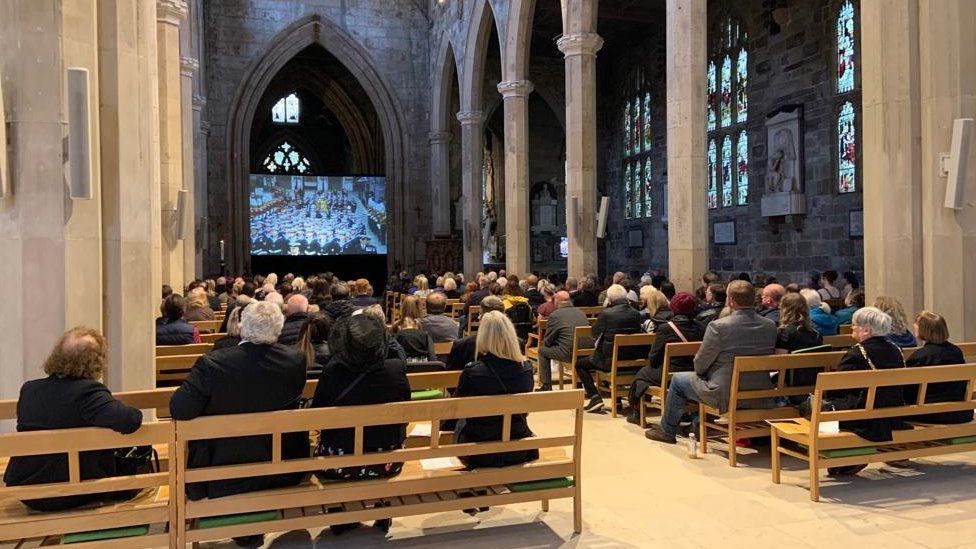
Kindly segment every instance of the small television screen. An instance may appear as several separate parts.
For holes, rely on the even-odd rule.
[[[560,238],[559,253],[561,258],[568,258],[568,237],[564,236]]]

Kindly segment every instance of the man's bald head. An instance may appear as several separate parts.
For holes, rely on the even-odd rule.
[[[307,298],[301,294],[292,294],[287,301],[286,312],[288,315],[307,312],[309,304]]]
[[[437,292],[433,292],[426,297],[426,308],[427,314],[434,315],[443,314],[446,308],[446,297],[443,293]]]
[[[779,308],[780,302],[786,293],[785,287],[780,284],[774,284],[765,285],[762,291],[762,306],[769,308]]]
[[[554,297],[556,308],[560,308],[568,306],[572,306],[571,296],[567,291],[563,290],[556,293]]]

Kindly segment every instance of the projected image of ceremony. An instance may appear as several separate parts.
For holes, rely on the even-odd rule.
[[[366,176],[302,176],[251,174],[250,179],[250,238],[252,255],[324,256],[339,255],[387,254],[386,218],[386,185],[384,177]]]

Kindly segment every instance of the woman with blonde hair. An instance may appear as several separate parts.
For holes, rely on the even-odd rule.
[[[416,291],[411,295],[421,298],[425,298],[433,291],[429,289],[429,285],[427,277],[422,274],[416,276],[414,280],[414,284]]]
[[[642,305],[641,316],[643,320],[642,328],[644,332],[652,333],[657,331],[660,326],[670,321],[674,315],[670,308],[669,301],[665,295],[652,286],[647,285],[640,289],[640,304]]]
[[[210,306],[206,291],[203,287],[197,287],[190,291],[187,296],[186,305],[186,310],[184,314],[184,319],[188,321],[194,321],[213,320],[216,318],[213,310]]]
[[[460,375],[455,397],[499,395],[532,392],[534,386],[533,369],[522,354],[513,324],[502,312],[490,311],[482,316],[476,340],[476,360],[466,365]],[[502,439],[503,422],[501,416],[460,419],[455,428],[455,438],[458,443],[471,442],[498,441]],[[528,462],[538,458],[538,450],[527,450],[465,457],[460,459],[470,468],[489,467],[500,467]],[[511,441],[534,436],[528,426],[526,414],[513,414],[511,418]]]
[[[887,337],[893,343],[901,348],[909,348],[918,346],[915,336],[910,331],[906,314],[902,305],[896,298],[888,296],[878,296],[874,302],[873,306],[888,314],[891,318],[891,330]]]
[[[304,295],[306,291],[307,286],[305,280],[301,277],[296,277],[292,282],[292,288],[294,292]]]
[[[422,327],[419,321],[424,315],[423,300],[416,296],[407,296],[402,300],[399,319],[394,323],[392,330],[395,339],[404,350],[407,361],[436,361],[436,355],[432,339]]]

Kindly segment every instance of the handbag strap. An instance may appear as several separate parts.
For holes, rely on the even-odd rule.
[[[362,381],[367,374],[367,371],[363,371],[334,399],[333,404],[334,405],[338,403],[357,385]]]
[[[492,366],[487,362],[483,361],[486,367],[492,374],[503,390],[505,394],[508,394],[508,389],[506,385],[498,374]]]
[[[668,321],[668,324],[679,338],[680,338],[683,343],[688,343],[687,339],[681,331],[674,323],[673,321]]]
[[[855,344],[861,354],[866,361],[869,367],[873,370],[877,370],[877,368],[872,361],[860,342]],[[900,348],[899,348],[889,341],[885,340],[886,342],[895,347],[901,360],[901,367],[904,368],[906,367],[904,356]]]

